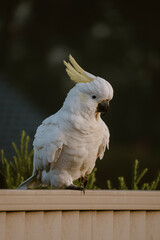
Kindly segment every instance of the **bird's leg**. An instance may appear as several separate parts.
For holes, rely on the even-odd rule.
[[[79,182],[81,187],[84,186],[82,187],[86,188],[88,180],[87,177],[87,175],[86,175],[83,177],[79,178]]]
[[[83,179],[83,184],[84,188],[86,188],[88,181],[87,175],[85,175]]]
[[[78,180],[79,183],[82,188],[83,186],[82,187],[83,184],[83,177],[80,177]]]

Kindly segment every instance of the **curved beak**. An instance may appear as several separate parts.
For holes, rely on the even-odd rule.
[[[107,100],[108,101],[104,101],[98,104],[97,108],[97,112],[101,112],[103,114],[107,113],[109,106],[109,101]]]

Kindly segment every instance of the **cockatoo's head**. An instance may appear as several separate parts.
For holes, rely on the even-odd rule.
[[[66,65],[66,70],[69,76],[76,84],[70,91],[65,101],[64,106],[66,107],[73,112],[83,115],[83,117],[96,117],[97,120],[100,115],[100,113],[104,113],[107,112],[109,105],[109,101],[112,99],[113,95],[113,89],[109,82],[102,78],[98,77],[95,76],[83,70],[77,63],[71,55],[69,57],[71,64],[64,61],[65,67]]]

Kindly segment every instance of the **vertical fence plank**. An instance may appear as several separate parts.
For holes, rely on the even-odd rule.
[[[91,225],[92,223],[91,234],[92,234],[91,237],[92,240],[96,240],[97,238],[97,233],[96,235],[97,231],[97,224],[96,226],[97,222],[96,219],[97,215],[97,211],[92,211],[92,221]]]
[[[46,239],[43,236],[43,213],[45,212],[41,211],[36,211],[38,212],[26,212],[25,221],[25,240],[41,240]]]
[[[7,213],[6,214],[6,240],[11,240],[24,239],[25,227],[25,212],[9,212]]]
[[[70,239],[78,240],[79,230],[79,211],[63,211],[62,214],[62,223],[61,236],[61,240],[72,240]]]
[[[130,239],[133,240],[146,240],[146,211],[131,211],[130,214]]]
[[[112,240],[113,238],[113,211],[96,211],[96,213],[93,217],[93,234],[92,239],[97,240]]]
[[[0,212],[0,238],[1,240],[5,240],[5,235],[6,221],[6,212]]]
[[[92,212],[90,211],[80,211],[79,214],[79,240],[85,240],[83,239],[91,240],[92,223]]]
[[[122,240],[120,239],[126,240],[130,239],[130,211],[116,211],[114,212],[113,229],[113,239],[115,240],[119,239]]]
[[[53,239],[56,240],[60,240],[61,238],[61,219],[62,211],[52,211],[48,212],[44,212],[43,232],[44,238],[45,240],[49,240]]]
[[[154,212],[156,211],[150,211],[146,212],[146,237],[147,235],[146,239],[149,240],[160,240],[160,211]]]

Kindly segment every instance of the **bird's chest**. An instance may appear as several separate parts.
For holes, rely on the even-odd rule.
[[[71,135],[70,132],[67,137],[66,142],[67,147],[74,151],[78,152],[76,151],[78,150],[80,155],[86,155],[85,153],[91,152],[89,151],[95,152],[96,150],[100,145],[102,141],[103,132],[102,128],[98,127],[96,129],[89,131],[89,130],[85,132],[86,131],[82,132],[78,131],[73,131]]]
[[[72,170],[76,172],[75,170],[79,171],[84,172],[91,168],[92,169],[94,165],[97,158],[98,149],[102,141],[102,130],[98,129],[96,129],[98,130],[90,133],[85,133],[87,134],[75,132],[72,134],[68,135],[67,139],[66,144],[64,147],[62,157],[63,155],[63,159],[69,159],[69,160],[66,164],[68,169],[69,167],[72,172]]]

